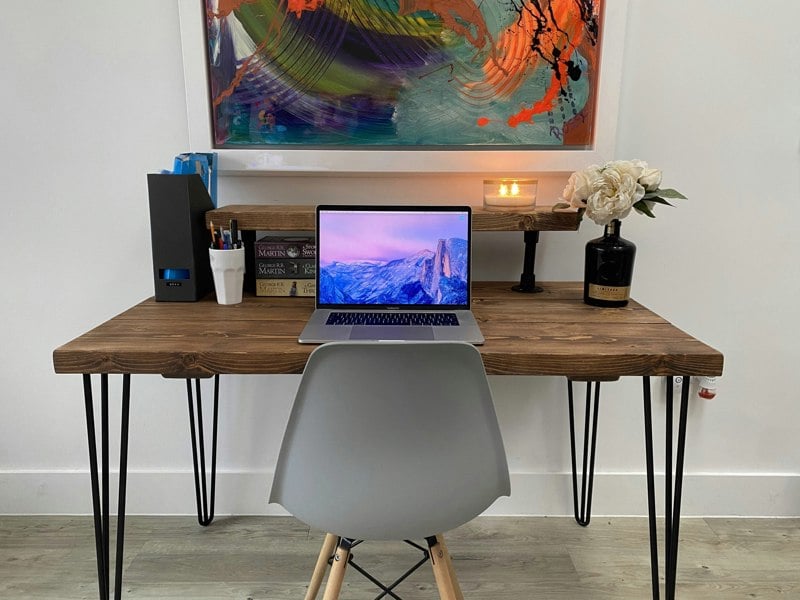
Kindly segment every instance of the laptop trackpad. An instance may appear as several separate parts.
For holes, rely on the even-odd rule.
[[[354,340],[434,340],[433,327],[401,326],[372,326],[356,325],[352,327],[349,339]]]

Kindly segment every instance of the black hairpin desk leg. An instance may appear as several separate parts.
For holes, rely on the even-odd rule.
[[[110,542],[109,481],[108,374],[101,374],[101,463],[99,472],[91,377],[89,374],[83,374],[83,381],[89,451],[91,482],[98,576],[99,600],[110,600]],[[127,467],[127,461],[130,391],[130,374],[123,374],[120,445],[120,456],[116,542],[114,598],[117,600],[121,597]]]
[[[191,378],[186,380],[192,449],[198,523],[203,526],[208,526],[214,518],[216,462],[219,386],[219,374],[214,377],[214,397],[213,404],[210,485],[207,485],[205,458],[204,422],[202,412],[202,403],[200,379],[195,379],[196,403],[196,419]]]
[[[512,290],[524,293],[537,293],[542,291],[542,288],[535,285],[535,277],[534,270],[536,251],[536,247],[539,240],[539,231],[524,231],[524,245],[525,243],[523,270],[519,285],[512,286]]]
[[[568,393],[571,449],[572,482],[573,492],[574,516],[577,523],[582,526],[588,526],[590,522],[595,458],[600,391],[600,381],[586,381],[586,392],[581,481],[580,502],[579,499],[577,477],[576,445],[573,388],[573,380],[568,377]],[[594,400],[592,404],[592,386],[594,382]]]
[[[665,440],[666,444],[665,463],[665,577],[664,596],[666,600],[674,600],[676,591],[676,577],[683,474],[689,395],[690,376],[684,376],[682,381],[677,446],[673,451],[673,377],[666,377],[666,393]],[[651,571],[653,600],[660,600],[659,580],[658,545],[656,521],[655,477],[654,472],[652,419],[650,377],[643,377],[643,384],[647,477],[651,562]],[[675,453],[674,476],[673,481],[673,452]]]

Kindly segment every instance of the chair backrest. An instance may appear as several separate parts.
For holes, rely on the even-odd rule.
[[[278,459],[270,500],[284,506],[290,513],[315,528],[344,537],[359,539],[417,539],[453,529],[481,513],[497,498],[510,493],[507,462],[486,374],[478,350],[470,344],[458,342],[350,342],[325,344],[312,352],[302,377]]]

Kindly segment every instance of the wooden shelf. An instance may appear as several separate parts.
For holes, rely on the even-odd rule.
[[[286,231],[313,231],[315,227],[315,205],[247,205],[239,204],[226,206],[206,212],[206,225],[213,221],[218,225],[227,225],[230,219],[237,219],[239,230]],[[551,206],[541,206],[532,211],[518,213],[487,211],[481,208],[473,208],[473,231],[573,231],[578,230],[582,214],[572,209],[553,211]]]

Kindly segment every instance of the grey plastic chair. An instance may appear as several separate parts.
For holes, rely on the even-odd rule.
[[[510,493],[508,466],[487,379],[479,351],[470,344],[457,342],[351,342],[326,344],[315,349],[308,360],[292,410],[278,460],[270,499],[307,524],[327,533],[306,598],[315,599],[330,556],[334,560],[323,600],[337,599],[354,540],[405,540],[426,538],[441,600],[458,599],[462,597],[441,533],[464,524],[485,510],[495,500]]]

